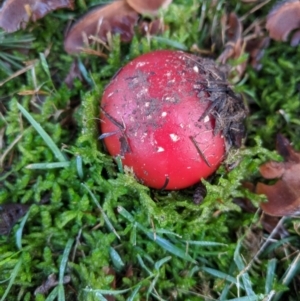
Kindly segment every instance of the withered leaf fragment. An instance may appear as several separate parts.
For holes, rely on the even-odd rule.
[[[223,52],[219,55],[218,61],[224,64],[230,59],[237,59],[241,57],[246,53],[249,54],[248,60],[244,60],[237,65],[232,67],[231,73],[233,74],[236,73],[238,80],[243,75],[249,62],[257,71],[261,68],[260,60],[264,53],[264,49],[268,47],[269,42],[269,38],[265,36],[263,30],[259,21],[255,21],[243,32],[243,25],[240,19],[234,12],[224,16],[222,20],[223,20],[225,29],[224,34],[226,43]],[[244,34],[248,31],[247,35]]]
[[[7,203],[8,204],[4,204],[0,205],[0,235],[8,235],[14,225],[21,217],[25,215],[28,210],[30,206],[30,205],[23,204]]]
[[[221,55],[219,56],[218,61],[220,61],[223,65],[230,58],[238,58],[242,53],[242,43],[243,45],[242,37],[242,33],[243,29],[242,24],[236,14],[232,12],[227,16],[225,16],[226,20],[226,23],[227,27],[225,33],[227,42],[225,46],[225,48]]]
[[[267,17],[266,28],[269,32],[270,37],[278,41],[287,41],[289,35],[293,30],[298,29],[293,35],[291,39],[291,45],[296,46],[299,42],[300,28],[300,0],[290,0],[288,1],[284,1],[279,4],[275,5],[275,6],[271,11]]]
[[[141,14],[146,14],[155,15],[158,13],[159,9],[164,9],[173,1],[171,0],[152,0],[148,1],[142,0],[126,0],[127,3],[136,11]]]
[[[74,0],[51,0],[53,1],[45,0],[7,0],[4,1],[0,10],[0,27],[4,29],[7,32],[12,32],[16,31],[21,28],[25,28],[26,25],[30,20],[35,21],[42,18],[50,12],[59,9],[63,8],[67,8],[74,9]]]
[[[165,31],[167,27],[163,22],[163,20],[159,19],[155,19],[151,21],[150,22],[145,20],[146,21],[139,22],[139,29],[142,35],[156,35],[161,34]]]
[[[245,52],[250,54],[249,55],[249,61],[252,67],[256,70],[260,70],[262,67],[260,61],[264,54],[265,50],[269,45],[270,38],[268,37],[259,37],[250,40],[246,42]]]
[[[47,280],[43,282],[43,284],[38,287],[34,292],[34,295],[41,294],[47,294],[49,290],[59,284],[59,283],[55,274],[50,274],[47,279]],[[71,281],[71,277],[69,275],[65,275],[63,278],[63,284],[66,284],[70,282]]]
[[[280,179],[273,185],[267,185],[259,182],[256,187],[256,193],[266,195],[268,200],[266,203],[262,203],[261,206],[265,213],[275,216],[286,216],[295,215],[300,213],[300,153],[293,150],[287,139],[280,135],[278,135],[276,148],[279,154],[284,157],[284,162],[279,162],[271,161],[264,164],[260,167],[260,172],[265,179]]]
[[[109,33],[114,34],[120,34],[121,41],[127,42],[131,40],[134,34],[134,27],[136,24],[139,17],[138,13],[131,8],[125,1],[115,1],[110,4],[102,6],[98,6],[80,18],[71,28],[65,37],[64,46],[66,52],[73,54],[81,52],[84,47],[90,46],[91,42],[90,35],[98,38],[105,42],[107,41],[107,36]]]

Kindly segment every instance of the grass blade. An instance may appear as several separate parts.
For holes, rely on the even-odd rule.
[[[53,301],[57,298],[58,292],[58,286],[56,286],[51,292],[48,296],[45,301]]]
[[[44,54],[45,53],[39,53],[40,59],[40,60],[42,67],[46,74],[53,87],[54,87],[51,76],[48,64],[46,60],[46,58]]]
[[[223,279],[236,285],[238,285],[238,283],[235,277],[232,276],[217,270],[211,268],[205,267],[203,267],[202,270],[203,270],[211,275],[212,275],[218,278]],[[239,284],[241,288],[245,289],[244,288],[242,285],[243,284]]]
[[[215,242],[209,241],[184,241],[190,245],[195,245],[208,247],[219,246],[227,246],[227,244]]]
[[[122,259],[119,254],[114,248],[110,247],[109,250],[110,256],[112,260],[112,262],[114,266],[117,271],[121,271],[124,267],[125,265],[123,261],[122,260]]]
[[[138,292],[142,286],[142,284],[139,284],[134,290],[130,296],[127,300],[128,301],[133,301],[135,296],[136,296]]]
[[[254,296],[250,296],[240,297],[232,299],[228,299],[225,301],[257,301],[262,299],[259,296],[255,295]]]
[[[15,266],[12,272],[10,280],[8,285],[0,301],[5,301],[8,294],[11,288],[14,283],[14,281],[16,277],[17,276],[19,271],[22,264],[22,259],[21,257]]]
[[[97,200],[93,193],[91,191],[88,187],[88,186],[83,183],[80,184],[88,191],[94,202],[100,211],[103,216],[104,219],[106,224],[110,230],[114,233],[119,240],[120,240],[120,237],[117,232],[114,228],[108,217],[105,213],[100,204]]]
[[[71,163],[68,161],[64,161],[66,162],[60,162],[42,163],[36,163],[30,164],[25,167],[28,169],[41,169],[41,170],[45,169],[49,169],[64,168],[69,167]]]
[[[137,254],[137,258],[139,263],[144,270],[147,271],[147,272],[152,278],[153,274],[152,271],[146,266],[141,256],[139,255],[141,254]]]
[[[71,239],[69,239],[66,245],[63,255],[60,265],[59,271],[59,275],[58,294],[58,300],[61,301],[65,301],[64,282],[64,278],[65,270],[68,260],[69,254],[71,250],[74,240],[72,237]]]
[[[131,288],[126,289],[122,290],[103,290],[99,289],[93,290],[95,289],[85,288],[87,289],[83,289],[87,292],[95,293],[95,294],[112,295],[114,296],[119,295],[125,293],[131,290]]]
[[[77,155],[76,158],[76,166],[78,175],[81,180],[83,179],[84,175],[83,170],[82,157],[79,155]]]
[[[271,292],[273,286],[274,278],[276,274],[275,273],[277,262],[277,260],[276,259],[272,259],[268,261],[267,272],[266,276],[265,289],[265,293],[268,294]]]
[[[244,285],[245,290],[247,294],[247,296],[254,296],[255,294],[252,288],[251,280],[248,273],[245,270],[245,266],[239,251],[240,251],[241,243],[241,241],[240,240],[237,244],[237,246],[234,253],[234,261],[240,272],[240,273],[237,278],[241,277]]]
[[[40,124],[36,122],[32,116],[30,114],[21,104],[17,103],[18,108],[29,122],[39,134],[43,139],[47,145],[51,150],[56,158],[61,162],[63,162],[67,161],[64,155],[63,154],[56,145],[52,139],[45,131],[41,126]]]
[[[299,272],[300,266],[300,254],[298,254],[291,264],[290,264],[283,277],[281,280],[282,284],[288,286],[290,283]],[[283,292],[280,292],[276,294],[273,301],[277,301],[281,300],[281,299]]]
[[[155,263],[155,269],[158,270],[159,270],[162,265],[172,259],[172,257],[170,256],[168,256],[160,260]]]
[[[134,224],[147,235],[149,239],[153,240],[155,242],[164,249],[169,252],[176,256],[188,261],[195,263],[197,263],[193,258],[182,249],[176,246],[169,241],[157,235],[156,235],[151,231],[150,231],[134,220],[134,217],[124,208],[120,206],[118,206],[118,212],[124,217]]]
[[[162,37],[158,36],[151,36],[152,39],[164,44],[175,48],[180,50],[187,51],[188,49],[185,45],[177,41]]]
[[[19,250],[23,249],[22,248],[22,236],[24,227],[27,220],[29,216],[31,207],[30,206],[26,214],[23,218],[17,231],[16,232],[16,237],[15,235],[16,240],[16,244]]]

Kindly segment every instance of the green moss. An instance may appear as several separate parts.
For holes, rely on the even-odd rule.
[[[208,194],[200,206],[193,202],[193,188],[168,192],[152,190],[138,183],[130,171],[121,169],[105,151],[99,139],[99,104],[104,87],[119,68],[138,55],[155,49],[184,47],[189,50],[195,43],[199,48],[210,48],[219,44],[220,32],[219,21],[225,9],[225,1],[220,1],[217,7],[209,8],[209,1],[174,1],[162,18],[170,28],[158,39],[148,39],[137,34],[131,43],[124,46],[116,36],[107,61],[84,55],[78,61],[86,70],[87,85],[77,81],[71,91],[62,83],[74,58],[63,52],[63,29],[71,16],[81,12],[93,2],[79,0],[76,12],[60,11],[30,25],[27,30],[36,38],[28,57],[39,59],[46,49],[50,49],[49,55],[35,66],[33,70],[8,82],[3,88],[5,113],[1,116],[0,126],[5,129],[1,134],[5,143],[3,150],[7,150],[0,176],[0,205],[6,202],[32,204],[28,219],[22,233],[18,233],[19,223],[14,226],[9,236],[0,236],[0,296],[7,295],[5,300],[46,300],[46,296],[33,293],[53,272],[59,280],[63,260],[69,259],[64,274],[71,276],[71,283],[50,288],[48,293],[60,300],[102,300],[102,296],[115,293],[117,300],[167,299],[186,300],[206,300],[210,298],[225,300],[246,296],[262,300],[273,289],[279,292],[286,288],[281,278],[285,272],[298,266],[289,257],[278,264],[276,277],[267,276],[274,257],[282,258],[286,256],[282,249],[290,251],[286,246],[279,245],[265,252],[258,262],[245,270],[253,255],[247,246],[249,235],[259,228],[259,215],[244,212],[232,199],[248,197],[256,208],[264,198],[248,191],[241,184],[245,181],[255,182],[259,177],[258,167],[267,160],[281,160],[273,150],[276,134],[281,131],[299,150],[299,65],[297,59],[299,50],[282,43],[272,43],[262,60],[263,68],[258,72],[248,68],[246,81],[237,88],[249,99],[248,136],[245,147],[239,151],[230,153],[228,160],[209,181],[204,181]],[[26,118],[19,111],[17,101],[21,104],[49,135],[69,163],[66,168],[36,170],[26,168],[29,164],[57,162],[56,156]],[[248,12],[250,5],[235,1],[230,5],[240,14]],[[38,86],[47,94],[22,96],[16,94],[20,91],[32,91]],[[291,223],[287,223],[291,230],[290,245],[295,248],[297,235]],[[22,245],[20,251],[15,243],[17,235],[21,235]],[[63,255],[70,243],[74,240],[69,257]],[[234,170],[228,171],[227,164],[239,162]],[[240,288],[235,282],[239,274]],[[264,289],[268,280],[270,290]],[[203,3],[207,7],[202,13]],[[78,100],[80,105],[73,109]],[[266,6],[261,14],[267,11]]]

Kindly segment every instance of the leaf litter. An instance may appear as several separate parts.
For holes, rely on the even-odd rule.
[[[253,57],[254,63],[259,65],[259,61],[262,54],[261,50],[266,46],[265,42],[261,42],[260,37],[261,25],[259,24],[253,31],[257,30],[256,38],[247,39],[240,34],[241,30],[240,25],[233,22],[231,22],[233,28],[236,27],[237,36],[232,35],[228,34],[228,46],[226,50],[228,52],[222,55],[225,57],[224,62],[228,61],[230,59],[234,59],[239,58],[241,54],[245,53],[249,53],[250,57]],[[294,152],[290,150],[286,156],[286,151],[282,150],[281,149],[281,153],[285,159],[285,162],[280,162],[274,163],[276,168],[271,168],[272,172],[268,171],[267,175],[263,172],[261,173],[266,175],[266,178],[271,177],[279,178],[278,182],[280,181],[287,182],[283,180],[284,175],[291,173],[292,168],[287,168],[287,164],[284,167],[276,165],[277,163],[290,163],[295,159],[291,159],[291,154]],[[224,97],[224,93],[228,95],[228,90],[226,85],[221,91],[216,89],[216,88],[211,82],[207,88],[210,89],[212,99],[216,100],[220,96]],[[78,77],[81,75],[78,71],[77,66],[74,65],[73,75],[72,73],[71,76]],[[202,197],[206,193],[199,191],[200,198],[200,202],[205,201]],[[230,46],[230,38],[232,44],[236,43],[231,49]],[[286,178],[295,178],[295,175],[290,175]],[[198,200],[199,196],[197,190],[195,198]],[[108,31],[106,36],[109,38],[111,31]],[[280,209],[281,213],[286,211],[286,209]],[[289,204],[288,208],[295,207],[294,205],[290,206]],[[73,78],[71,78],[70,80],[71,86]],[[274,223],[274,220],[268,224]],[[85,42],[83,37],[81,40]],[[252,41],[254,45],[250,45]],[[286,188],[288,190],[290,190],[290,187]],[[132,29],[130,28],[131,24],[128,28]],[[251,59],[249,61],[251,64]],[[247,43],[244,42],[247,40]],[[214,91],[211,89],[215,89]],[[296,157],[298,158],[298,154]],[[221,126],[222,124],[218,125]]]
[[[299,24],[300,16],[300,2],[297,0],[286,0],[288,1],[283,1],[275,5],[268,15],[266,23],[266,28],[268,31],[271,38],[278,41],[287,41],[290,34],[292,33],[291,38],[291,46],[297,46],[300,41],[300,22]]]
[[[300,152],[296,152],[292,147],[286,138],[279,134],[277,137],[277,141],[276,148],[279,154],[284,158],[284,162],[270,161],[260,166],[260,172],[263,178],[270,180],[271,179],[278,179],[275,184],[269,185],[262,183],[258,183],[256,187],[256,193],[266,195],[268,200],[266,203],[261,203],[261,207],[267,214],[275,216],[281,216],[296,215],[300,213]]]
[[[35,21],[42,18],[49,13],[53,11],[58,9],[65,8],[74,9],[74,0],[55,0],[51,1],[43,0],[5,0],[2,4],[0,11],[0,27],[9,32],[13,32],[26,27],[26,25],[30,20]]]

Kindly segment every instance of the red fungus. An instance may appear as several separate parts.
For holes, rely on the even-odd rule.
[[[120,70],[106,88],[103,95],[101,105],[101,135],[110,154],[114,156],[121,155],[123,164],[133,169],[136,176],[141,182],[150,187],[161,189],[181,189],[190,186],[211,175],[218,167],[224,158],[227,146],[239,144],[241,125],[232,127],[233,119],[227,114],[232,114],[241,108],[240,101],[235,98],[228,96],[232,92],[225,83],[214,86],[213,80],[221,82],[222,74],[211,60],[205,59],[179,51],[160,50],[145,54],[135,59]],[[237,131],[237,135],[233,136],[233,131]],[[226,140],[222,135],[226,133]],[[231,124],[227,122],[231,118]]]

